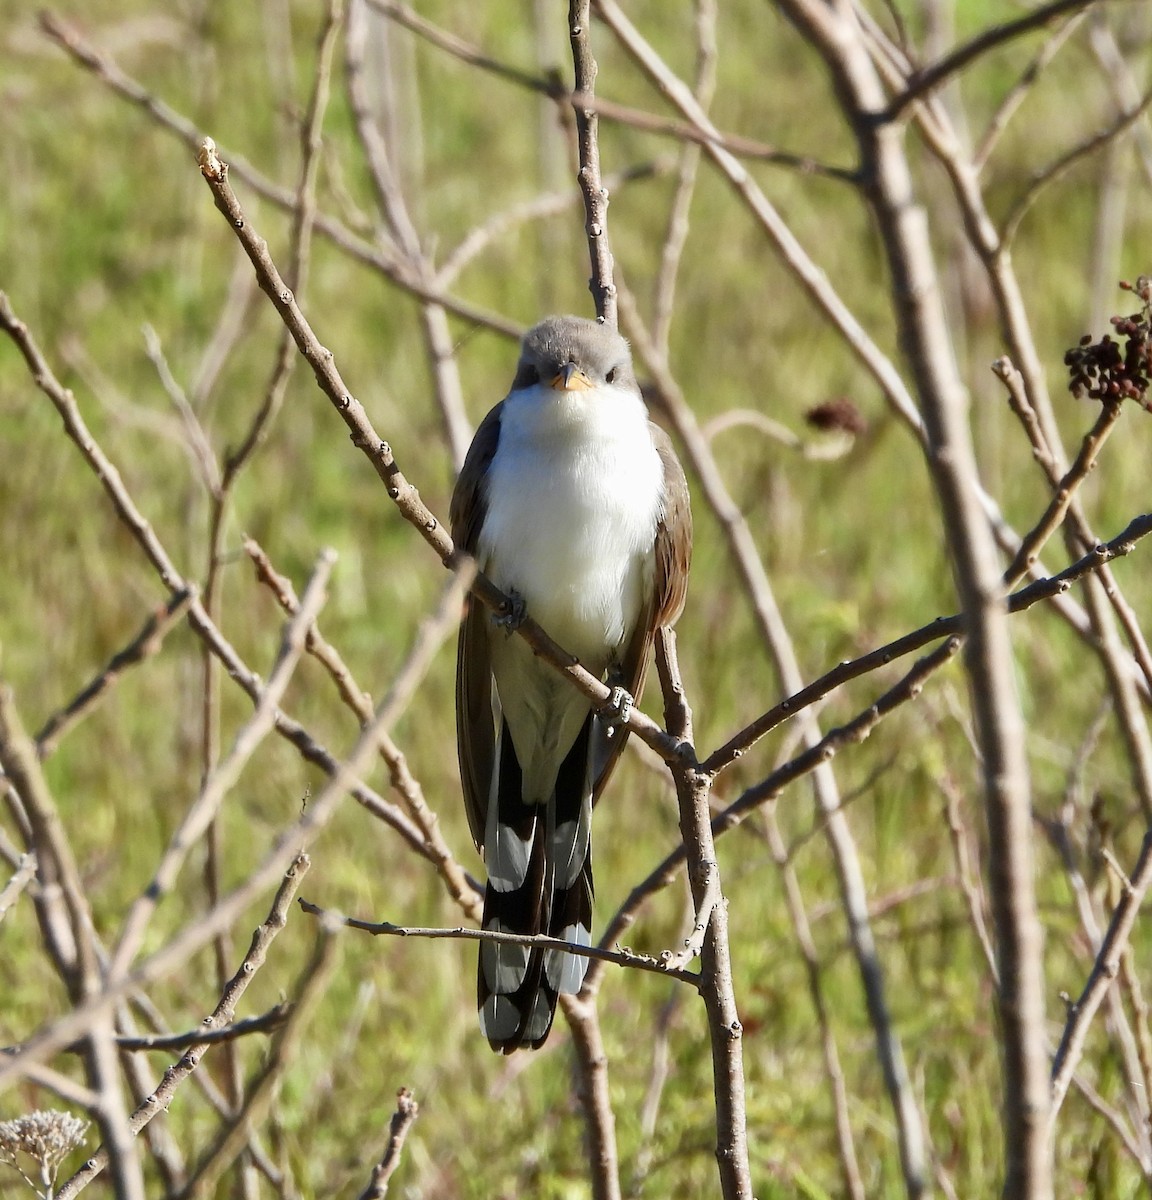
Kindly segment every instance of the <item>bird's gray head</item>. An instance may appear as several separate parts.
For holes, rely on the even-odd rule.
[[[553,316],[545,319],[528,331],[522,342],[521,355],[512,391],[541,384],[565,391],[575,391],[608,386],[638,394],[628,343],[614,329],[591,320],[572,316]]]

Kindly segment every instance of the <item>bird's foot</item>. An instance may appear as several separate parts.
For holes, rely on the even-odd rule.
[[[514,589],[509,589],[506,601],[499,610],[493,613],[492,620],[495,625],[509,635],[515,632],[523,623],[527,616],[527,609],[525,601],[522,595]]]
[[[600,711],[600,715],[605,722],[609,737],[614,736],[626,727],[628,719],[635,704],[634,698],[625,688],[618,686],[614,686],[608,700]]]

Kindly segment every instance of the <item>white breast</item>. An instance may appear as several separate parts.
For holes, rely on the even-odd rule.
[[[537,386],[514,394],[505,401],[497,450],[489,468],[486,490],[487,511],[477,545],[482,566],[498,586],[520,592],[531,615],[593,672],[603,671],[609,656],[631,633],[652,578],[655,531],[663,499],[663,468],[652,440],[644,407],[639,397],[614,388],[567,392]]]

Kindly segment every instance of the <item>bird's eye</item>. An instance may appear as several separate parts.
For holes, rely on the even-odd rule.
[[[612,367],[605,376],[606,382],[611,383],[615,381],[617,374],[617,367]]]
[[[521,365],[516,381],[516,387],[527,387],[532,386],[538,383],[540,379],[539,371],[536,366],[526,363]]]

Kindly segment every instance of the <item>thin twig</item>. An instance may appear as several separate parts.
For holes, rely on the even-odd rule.
[[[796,653],[748,523],[730,494],[711,449],[701,435],[695,419],[668,366],[653,345],[627,288],[621,288],[620,297],[627,332],[661,396],[663,408],[681,439],[710,506],[716,514],[753,610],[761,637],[774,662],[784,690],[797,692],[803,685]],[[813,778],[816,800],[826,819],[825,834],[833,854],[844,911],[887,1087],[898,1122],[902,1160],[911,1176],[922,1177],[923,1133],[918,1110],[909,1084],[902,1046],[889,1014],[883,974],[869,922],[865,878],[856,843],[842,809],[836,778],[827,762],[816,763]],[[820,728],[812,712],[801,715],[800,735],[811,748],[821,742]],[[637,37],[613,3],[614,23],[622,23],[630,39]],[[645,61],[655,59],[650,47],[644,42],[634,48]],[[668,70],[656,58],[652,69]],[[607,11],[606,0],[598,0],[602,11]]]
[[[789,696],[757,718],[709,756],[702,766],[716,773],[739,758],[757,741],[785,720],[815,703],[843,684],[870,672],[943,637],[951,637],[964,633],[963,614],[953,614],[933,621],[857,658],[841,663],[809,685]],[[1076,581],[1115,559],[1130,554],[1138,541],[1152,533],[1151,513],[1136,517],[1113,539],[1101,544],[1056,575],[1037,580],[1008,597],[1008,611],[1014,614],[1062,594]]]
[[[23,1063],[41,1061],[56,1050],[81,1036],[108,1006],[182,964],[221,929],[229,928],[250,903],[280,875],[305,845],[327,825],[344,793],[348,791],[375,753],[380,728],[389,728],[405,709],[439,646],[458,622],[461,603],[471,581],[467,569],[453,578],[434,614],[421,625],[407,659],[345,762],[334,764],[332,774],[301,815],[281,832],[274,844],[243,881],[200,919],[136,966],[126,977],[108,981],[100,993],[79,1005],[24,1043],[19,1054],[0,1064],[0,1087],[20,1073]]]
[[[296,988],[297,997],[286,1020],[274,1039],[268,1058],[246,1091],[242,1106],[232,1119],[224,1123],[215,1140],[191,1174],[179,1196],[181,1200],[211,1196],[220,1177],[244,1150],[254,1131],[267,1115],[282,1077],[294,1058],[308,1021],[327,988],[337,962],[335,929],[323,923],[311,957],[302,969]]]
[[[544,935],[528,935],[462,927],[422,927],[397,925],[389,922],[373,922],[333,913],[300,897],[298,903],[302,910],[310,915],[373,935],[434,940],[466,940],[537,947],[544,950],[558,950],[628,968],[634,968],[654,973],[699,987],[700,979],[698,975],[679,966],[670,955],[658,958],[626,950],[613,951],[596,946],[583,945]]]
[[[1034,175],[1026,191],[1016,202],[1002,223],[1002,242],[1005,247],[1011,246],[1021,223],[1044,188],[1067,173],[1076,163],[1108,144],[1139,121],[1152,105],[1152,89],[1148,89],[1133,107],[1121,111],[1110,124],[1071,148],[1049,165]]]
[[[811,157],[786,152],[766,143],[737,134],[704,127],[690,120],[678,120],[614,102],[585,91],[570,92],[556,77],[534,75],[487,55],[463,39],[423,18],[410,7],[395,0],[366,0],[370,5],[439,49],[466,64],[488,72],[514,85],[548,97],[558,103],[575,104],[593,111],[596,116],[634,128],[698,145],[716,145],[738,157],[767,162],[808,174],[824,176],[846,182],[854,181],[854,173],[848,169],[825,164]]]
[[[594,97],[597,66],[590,43],[591,0],[569,0],[568,27],[574,67],[574,96],[572,102],[576,120],[579,167],[577,176],[584,202],[586,220],[585,225],[591,271],[589,285],[598,319],[614,329],[617,324],[616,286],[613,277],[613,260],[608,236],[607,217],[609,197],[601,175],[598,135],[598,120],[596,110],[583,102],[584,97]]]
[[[1042,547],[1063,522],[1078,488],[1095,468],[1099,453],[1120,415],[1122,405],[1118,402],[1103,404],[1100,414],[1093,426],[1085,435],[1076,458],[1062,479],[1046,511],[1031,531],[1024,536],[1016,556],[1004,573],[1005,587],[1013,587],[1025,576],[1036,562]]]
[[[147,887],[129,909],[107,973],[109,979],[114,981],[127,971],[141,944],[150,918],[175,881],[187,855],[213,821],[225,797],[237,780],[250,757],[273,728],[274,715],[304,650],[305,633],[317,614],[325,598],[328,578],[335,561],[335,553],[328,549],[319,556],[299,611],[286,625],[276,663],[254,713],[237,734],[230,752],[211,773],[172,837]]]
[[[21,350],[34,382],[52,402],[63,422],[66,432],[102,485],[116,512],[170,592],[190,589],[149,522],[132,499],[117,468],[106,455],[84,421],[72,393],[60,384],[27,326],[16,317],[5,294],[0,291],[0,330],[8,334]],[[225,673],[243,689],[254,703],[259,703],[264,684],[242,660],[212,620],[194,593],[187,612],[190,624],[199,637],[208,643],[225,668]],[[430,854],[421,831],[397,806],[389,803],[359,780],[347,780],[354,800],[399,834],[410,848],[426,858]],[[311,736],[305,728],[279,709],[274,715],[276,732],[290,742],[305,760],[315,765],[331,778],[341,771],[339,760]],[[647,723],[662,736],[662,732],[651,722]]]
[[[233,1022],[236,1006],[259,969],[263,966],[272,942],[285,925],[293,896],[311,863],[306,855],[298,854],[289,867],[277,891],[267,917],[254,933],[250,947],[239,968],[225,989],[213,1011],[202,1023],[205,1031],[226,1027]],[[130,1128],[137,1135],[156,1115],[167,1110],[178,1088],[196,1069],[211,1043],[201,1042],[190,1047],[176,1064],[166,1071],[158,1087],[131,1115]],[[71,1200],[107,1166],[107,1156],[101,1148],[59,1191],[55,1200]]]
[[[36,875],[38,863],[35,851],[28,851],[21,856],[15,872],[0,891],[0,922],[6,914]]]
[[[123,71],[110,55],[89,44],[74,26],[53,12],[43,12],[40,19],[43,30],[78,63],[114,92],[139,107],[156,123],[177,137],[195,153],[205,137],[194,123],[151,94],[136,80]],[[353,258],[381,273],[395,285],[423,299],[438,303],[467,322],[515,338],[522,332],[516,323],[428,285],[413,273],[395,252],[359,236],[335,219],[318,212],[315,219],[315,230]],[[237,175],[262,196],[283,211],[295,212],[296,195],[294,190],[277,184],[240,156],[228,152],[226,156]]]
[[[977,872],[972,868],[968,833],[963,820],[960,791],[949,777],[945,776],[939,783],[946,798],[945,815],[952,844],[958,879],[964,897],[969,920],[984,957],[990,978],[998,986],[998,970],[995,951],[985,920],[984,901]]]
[[[883,115],[886,120],[896,120],[908,106],[921,99],[963,70],[977,58],[995,48],[1036,29],[1041,28],[1065,13],[1073,13],[1092,4],[1096,0],[1052,0],[1048,3],[1012,21],[988,28],[953,50],[938,62],[917,72],[911,79],[904,91],[894,98]]]
[[[379,208],[392,239],[405,256],[412,271],[431,286],[435,283],[435,272],[429,255],[425,252],[390,153],[373,110],[371,94],[388,96],[387,88],[370,93],[364,62],[367,33],[367,0],[352,0],[345,46],[345,61],[347,90],[358,136],[366,157]],[[421,305],[422,331],[443,426],[456,470],[462,465],[471,437],[453,339],[444,307],[424,299]]]
[[[567,189],[543,194],[495,213],[467,233],[455,247],[445,254],[436,274],[438,285],[445,288],[452,285],[464,269],[489,247],[505,238],[519,225],[557,215],[584,202],[578,193]],[[660,177],[668,173],[675,161],[669,157],[637,164],[605,176],[605,185],[611,193],[633,182]]]
[[[1060,26],[1048,39],[1022,73],[1017,81],[1004,96],[989,120],[972,156],[972,165],[979,172],[985,167],[1002,134],[1030,91],[1059,51],[1083,22],[1085,15],[1084,10],[1076,13]]]
[[[848,1092],[826,1003],[820,963],[799,879],[778,823],[775,805],[769,803],[765,808],[765,823],[769,849],[783,879],[790,922],[804,963],[810,996],[820,1029],[824,1072],[831,1092],[836,1130],[837,1148],[845,1196],[855,1200],[865,1200],[866,1190],[862,1179],[851,1126]]]
[[[434,864],[452,898],[468,917],[479,921],[482,909],[482,887],[469,877],[453,854],[442,832],[438,816],[428,805],[422,788],[412,773],[404,755],[389,735],[382,734],[379,747],[381,757],[388,767],[391,785],[400,796],[406,811],[422,832],[429,858]],[[358,685],[341,656],[322,636],[317,623],[313,623],[306,633],[306,650],[325,667],[344,702],[355,714],[362,726],[371,720],[373,712],[371,698]],[[290,580],[276,571],[264,551],[254,539],[246,538],[243,547],[256,568],[259,579],[270,589],[285,612],[293,614],[299,611],[299,603]]]
[[[24,729],[10,688],[0,683],[0,765],[21,798],[30,823],[42,890],[60,889],[70,925],[75,954],[71,970],[64,975],[73,1005],[90,1002],[101,990],[101,977],[97,941],[77,862],[57,806],[42,771],[34,743]],[[142,1165],[130,1131],[122,1080],[113,1040],[114,1028],[110,1013],[98,1011],[84,1033],[88,1083],[100,1097],[95,1111],[109,1155],[117,1200],[145,1200]]]
[[[685,144],[680,151],[676,187],[669,214],[653,294],[652,338],[663,357],[667,358],[678,274],[689,231],[689,213],[694,193],[701,151],[697,144]],[[717,11],[716,0],[696,0],[695,28],[697,49],[694,94],[703,111],[708,111],[715,88],[718,55],[716,35]]]
[[[1120,960],[1127,944],[1141,904],[1152,878],[1152,830],[1145,835],[1139,857],[1114,911],[1090,975],[1078,999],[1070,1006],[1068,1018],[1052,1064],[1051,1080],[1052,1110],[1051,1120],[1054,1122],[1082,1053],[1089,1026],[1109,986],[1120,970]]]
[[[389,1182],[399,1164],[404,1144],[409,1132],[419,1113],[419,1106],[408,1088],[401,1088],[397,1094],[397,1106],[390,1121],[388,1142],[380,1160],[373,1168],[368,1185],[360,1195],[359,1200],[384,1200],[387,1194]]]
[[[695,913],[694,928],[705,927],[700,947],[700,990],[707,1013],[712,1055],[717,1157],[722,1195],[728,1200],[750,1200],[753,1195],[747,1135],[746,1095],[743,1060],[743,1029],[738,1013],[732,968],[727,911],[714,844],[709,803],[713,777],[702,771],[694,758],[692,714],[680,674],[673,630],[659,629],[656,636],[656,662],[664,697],[666,726],[682,742],[682,754],[672,768],[680,814],[680,828]]]
[[[35,737],[38,756],[43,760],[51,755],[61,739],[93,710],[97,704],[131,667],[139,664],[158,652],[167,634],[183,619],[194,596],[194,590],[185,588],[175,591],[166,603],[149,617],[135,638],[113,656],[99,673],[66,705],[46,721]]]
[[[219,1044],[254,1034],[271,1033],[280,1028],[287,1019],[291,1011],[291,1004],[279,1004],[261,1015],[234,1022],[217,1028],[193,1030],[174,1034],[143,1036],[133,1036],[119,1035],[115,1040],[119,1049],[133,1051],[161,1051],[184,1050],[192,1046],[207,1046]]]

